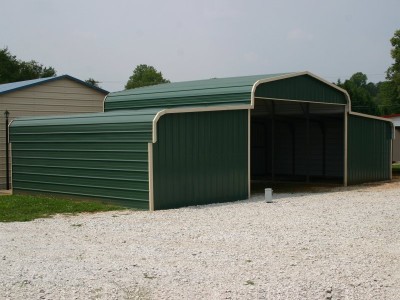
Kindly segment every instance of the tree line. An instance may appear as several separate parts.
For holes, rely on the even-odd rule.
[[[352,103],[352,110],[357,112],[379,116],[400,113],[400,30],[396,30],[390,41],[392,46],[391,55],[394,61],[392,65],[386,70],[386,80],[376,83],[368,82],[367,75],[361,72],[358,72],[354,74],[348,79],[342,82],[339,79],[336,84],[340,87],[344,89],[349,93]]]
[[[386,80],[377,83],[369,82],[367,75],[361,72],[357,72],[343,82],[339,79],[335,84],[348,92],[351,98],[352,104],[352,110],[357,112],[374,115],[384,115],[400,113],[400,30],[396,30],[390,41],[392,46],[391,55],[394,61],[392,65],[387,69],[386,76]],[[56,76],[56,70],[52,67],[46,67],[39,63],[33,60],[29,61],[23,61],[18,59],[10,53],[7,47],[0,49],[0,84],[46,77]],[[157,71],[154,67],[144,64],[140,64],[134,69],[125,86],[125,89],[129,89],[171,82],[164,78],[161,72]],[[85,80],[85,82],[98,87],[100,82],[92,78]]]

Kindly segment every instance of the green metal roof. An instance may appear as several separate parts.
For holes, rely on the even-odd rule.
[[[107,97],[105,103],[105,111],[121,109],[136,109],[154,107],[203,106],[214,105],[223,105],[250,104],[250,99],[252,87],[257,80],[264,79],[270,79],[290,73],[281,73],[279,74],[273,74],[224,78],[216,78],[204,80],[191,81],[163,84],[111,93]]]
[[[10,127],[28,127],[37,126],[70,125],[81,125],[90,124],[94,125],[98,124],[121,123],[152,123],[155,116],[161,109],[144,109],[142,110],[132,110],[109,112],[104,113],[100,112],[96,113],[80,114],[58,116],[42,117],[17,118],[11,123]]]
[[[253,104],[251,101],[253,87],[257,84],[254,95],[257,98],[261,98],[281,100],[289,100],[335,104],[350,104],[350,100],[346,91],[323,79],[309,72],[296,72],[292,73],[268,74],[251,76],[224,78],[219,78],[203,80],[163,84],[111,93],[106,97],[105,104],[105,111],[118,110],[129,110],[159,107],[165,108],[180,107],[197,106],[246,105]]]

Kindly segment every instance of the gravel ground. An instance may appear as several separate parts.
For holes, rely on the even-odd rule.
[[[329,192],[288,194],[276,194],[272,204],[264,203],[262,194],[245,201],[154,212],[139,212],[131,211],[61,216],[22,223],[0,223],[0,299],[399,299],[400,291],[400,182],[377,185],[334,189]]]

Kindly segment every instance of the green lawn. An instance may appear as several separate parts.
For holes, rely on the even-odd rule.
[[[392,165],[392,169],[393,173],[400,174],[400,163],[397,163]]]
[[[95,201],[86,201],[66,200],[62,199],[38,196],[16,195],[9,195],[7,196],[0,196],[0,222],[30,221],[39,218],[49,217],[53,215],[61,213],[74,214],[84,212],[100,212],[127,209],[122,207]]]

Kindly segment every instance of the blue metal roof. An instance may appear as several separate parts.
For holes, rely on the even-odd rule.
[[[49,77],[30,80],[3,84],[0,84],[0,95],[8,93],[30,87],[34,86],[47,82],[63,79],[69,79],[93,89],[105,94],[108,94],[108,91],[102,89],[94,86],[83,81],[68,75],[60,75],[62,76]]]

